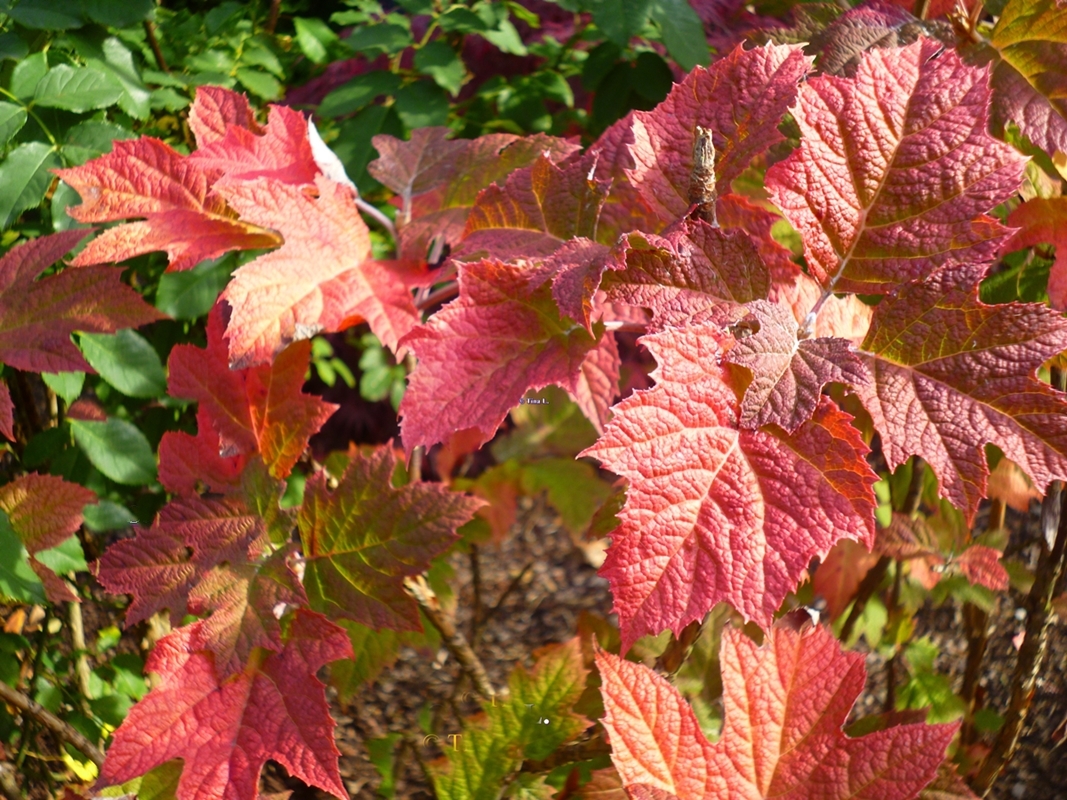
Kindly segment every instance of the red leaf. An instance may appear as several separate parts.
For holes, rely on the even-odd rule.
[[[225,138],[230,124],[247,129],[256,134],[260,134],[264,131],[256,122],[246,96],[219,86],[199,86],[196,91],[196,97],[189,113],[188,122],[199,146],[203,147]]]
[[[830,620],[834,620],[844,611],[855,596],[860,584],[868,572],[878,560],[878,554],[870,552],[868,548],[857,542],[849,539],[842,539],[835,544],[817,568],[812,579],[812,586],[815,594],[823,597],[827,603],[827,613]]]
[[[121,270],[102,267],[64,270],[58,274],[35,281],[39,274],[54,263],[86,235],[85,230],[70,230],[36,239],[13,248],[0,261],[0,361],[20,369],[38,372],[92,371],[70,339],[72,331],[109,333],[128,327],[136,327],[165,317],[145,302],[137,292],[120,281]]]
[[[596,655],[605,706],[604,724],[612,746],[612,760],[631,796],[674,796],[682,800],[789,797],[831,800],[862,797],[871,800],[909,800],[933,779],[959,724],[926,725],[922,723],[894,726],[859,738],[847,738],[841,728],[866,679],[862,654],[845,652],[826,629],[815,626],[801,633],[781,628],[771,629],[768,644],[760,648],[735,628],[723,633],[722,654],[724,721],[720,740],[711,745],[700,729],[694,713],[676,689],[647,667],[626,661],[600,650]]]
[[[270,364],[239,370],[229,369],[227,348],[223,336],[223,308],[217,304],[208,319],[206,351],[191,345],[179,345],[172,349],[169,361],[168,391],[173,397],[195,399],[207,413],[219,435],[220,455],[225,456],[260,453],[274,478],[286,478],[303,452],[310,437],[318,431],[338,406],[301,392],[310,357],[310,343],[306,341],[291,344]]]
[[[323,330],[336,331],[353,322],[354,314],[364,318],[382,342],[395,352],[398,340],[420,320],[409,289],[426,281],[420,267],[402,263],[392,266],[370,260],[370,234],[356,207],[351,190],[320,175],[315,180],[319,194],[314,198],[298,187],[262,177],[252,181],[223,180],[215,187],[245,219],[280,232],[286,241],[282,247],[239,268],[223,295],[233,309],[227,332],[231,365],[240,368],[270,360],[290,342],[306,339]]]
[[[1067,310],[1067,197],[1034,198],[1016,208],[1008,217],[1008,225],[1021,229],[1004,245],[1004,252],[1044,243],[1054,245],[1056,249],[1055,261],[1050,271],[1047,288],[1051,307],[1060,311]]]
[[[767,46],[745,51],[741,45],[707,69],[698,66],[651,112],[633,112],[633,142],[629,146],[635,164],[628,177],[664,225],[685,216],[691,206],[690,187],[696,126],[712,129],[716,151],[715,172],[717,195],[729,193],[730,182],[745,170],[753,158],[783,138],[776,128],[797,94],[797,86],[810,69],[811,61],[798,46]]]
[[[179,800],[256,800],[260,771],[268,759],[279,762],[291,774],[340,798],[347,797],[337,766],[338,751],[333,740],[334,723],[316,671],[328,662],[352,657],[352,648],[344,631],[316,613],[298,610],[293,616],[284,649],[250,665],[242,672],[220,681],[210,655],[197,650],[194,639],[197,623],[173,632],[159,642],[147,661],[146,670],[159,674],[160,684],[133,708],[115,734],[97,785],[106,786],[128,781],[171,759],[182,758],[184,764],[176,795]]]
[[[203,170],[213,183],[222,177],[250,180],[260,177],[273,179],[288,184],[300,186],[313,184],[317,175],[321,172],[314,159],[308,137],[308,123],[302,114],[287,107],[272,105],[269,111],[268,124],[261,135],[246,127],[234,124],[228,124],[223,138],[199,143],[199,148],[189,156],[188,161]]]
[[[994,591],[1003,591],[1007,589],[1009,584],[1009,575],[1000,561],[1002,553],[995,549],[982,545],[971,545],[954,560],[955,565],[971,584],[984,586]]]
[[[483,501],[446,490],[441,484],[416,483],[397,489],[390,484],[397,460],[391,447],[378,448],[369,458],[355,453],[335,490],[328,490],[325,470],[317,473],[308,480],[298,520],[306,563],[304,580],[311,602],[334,617],[350,619],[375,629],[421,630],[418,605],[403,589],[403,579],[425,571],[434,557],[446,551],[457,538],[456,529],[470,520]]]
[[[575,383],[572,393],[575,401],[585,417],[591,422],[598,433],[602,433],[608,419],[610,408],[619,393],[619,381],[621,361],[614,335],[605,331],[594,348],[590,350],[581,364],[580,373]]]
[[[627,499],[601,574],[610,581],[626,649],[641,636],[670,628],[677,636],[689,621],[700,619],[718,601],[728,601],[747,618],[767,627],[786,594],[796,588],[813,557],[823,557],[840,538],[854,538],[869,546],[874,539],[874,474],[863,459],[868,451],[848,417],[824,397],[812,418],[790,436],[776,430],[739,430],[740,407],[721,360],[717,325],[692,325],[641,338],[658,362],[654,389],[637,392],[619,403],[602,439],[581,454],[597,456],[606,468],[629,480]]]
[[[34,558],[36,553],[57,546],[76,532],[82,523],[82,510],[85,505],[96,501],[97,497],[93,491],[55,476],[32,473],[21,476],[0,487],[0,508],[7,514],[11,528],[22,542],[30,556],[29,563],[44,585],[48,599],[54,602],[69,601],[78,602],[79,598],[57,574]]]
[[[14,441],[15,437],[14,430],[14,408],[9,389],[5,381],[0,380],[0,434],[3,434],[9,441]]]
[[[453,431],[475,427],[480,430],[479,445],[491,439],[504,418],[528,391],[558,383],[575,394],[587,354],[597,346],[597,341],[585,329],[562,318],[546,281],[534,281],[529,269],[487,260],[459,266],[460,296],[415,329],[402,342],[413,349],[419,360],[400,407],[404,448],[444,441]]]
[[[633,126],[633,112],[612,124],[586,151],[596,157],[595,178],[601,181],[611,181],[611,187],[601,212],[597,228],[597,240],[605,244],[614,245],[623,233],[638,230],[647,231],[658,230],[662,225],[658,215],[627,177],[636,164],[629,150],[634,141]]]
[[[901,49],[875,49],[863,55],[854,79],[825,76],[812,79],[801,89],[794,115],[802,133],[801,147],[767,172],[766,185],[775,203],[803,236],[807,266],[821,283],[838,291],[878,292],[926,273],[938,265],[991,261],[1008,229],[984,213],[1013,194],[1019,185],[1024,159],[1013,147],[992,138],[987,131],[989,92],[986,70],[965,66],[957,54],[933,40],[924,39]]]
[[[727,362],[747,367],[752,373],[752,381],[747,388],[741,406],[741,428],[757,429],[767,424],[774,424],[791,433],[810,417],[819,403],[823,387],[833,381],[856,387],[870,382],[866,366],[855,353],[847,340],[838,338],[816,338],[798,339],[798,328],[796,320],[787,308],[764,301],[755,301],[748,306],[759,327],[755,333],[739,338],[726,355]]]
[[[67,210],[79,222],[107,222],[134,217],[145,217],[144,221],[128,223],[108,229],[88,244],[72,263],[77,266],[124,260],[134,256],[159,250],[167,251],[170,271],[189,269],[203,260],[219,256],[231,250],[276,247],[280,242],[278,236],[270,231],[238,220],[236,214],[212,188],[213,179],[205,171],[158,139],[145,137],[135,140],[115,142],[112,152],[78,167],[55,171],[58,176],[81,194],[83,203]]]
[[[226,458],[220,455],[220,438],[205,404],[198,409],[197,417],[198,431],[195,436],[182,432],[168,432],[164,434],[159,446],[159,479],[168,492],[177,495],[189,495],[210,492],[225,494],[239,487],[241,474],[245,466],[246,456],[240,454]]]
[[[667,231],[664,236],[635,232],[624,236],[617,247],[618,268],[604,276],[603,288],[612,301],[650,308],[657,328],[680,324],[697,314],[721,306],[734,306],[766,297],[770,286],[768,270],[754,242],[745,233],[714,228],[702,220],[688,219]]]
[[[876,307],[870,330],[861,349],[874,381],[856,391],[882,436],[882,448],[890,469],[894,469],[912,455],[922,455],[938,477],[940,492],[972,521],[981,498],[986,496],[988,469],[984,452],[985,443],[995,443],[1009,459],[1017,463],[1043,491],[1053,479],[1067,479],[1067,403],[1063,394],[1038,381],[1034,373],[1043,362],[1067,348],[1067,319],[1043,305],[1015,303],[987,305],[979,301],[977,284],[982,270],[961,268],[943,270],[920,282],[909,283]]]
[[[126,612],[126,626],[131,626],[165,608],[169,609],[172,623],[179,624],[187,609],[187,596],[192,587],[214,567],[224,561],[246,564],[251,554],[262,553],[265,530],[262,520],[249,512],[239,498],[216,499],[188,497],[172,501],[163,508],[151,528],[140,530],[134,538],[121,540],[110,546],[97,563],[97,578],[112,594],[131,594],[133,598]]]
[[[609,188],[608,182],[589,177],[595,165],[595,156],[576,159],[561,167],[554,164],[548,156],[540,155],[532,166],[511,173],[502,187],[495,183],[480,193],[468,217],[462,241],[453,255],[467,261],[482,257],[491,257],[506,260],[549,256],[570,240],[578,238],[595,239],[598,217]]]

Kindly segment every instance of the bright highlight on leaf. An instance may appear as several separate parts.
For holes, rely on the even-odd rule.
[[[864,686],[866,675],[861,654],[843,652],[832,634],[818,626],[799,633],[778,627],[769,630],[767,643],[760,648],[736,628],[723,633],[722,654],[724,722],[720,739],[713,745],[706,739],[691,708],[673,686],[650,669],[601,651],[596,655],[605,707],[604,723],[612,748],[612,760],[631,796],[696,800],[745,798],[816,797],[832,800],[861,797],[870,800],[909,800],[934,778],[958,725],[917,723],[891,727],[857,738],[847,738],[841,729],[852,705]]]

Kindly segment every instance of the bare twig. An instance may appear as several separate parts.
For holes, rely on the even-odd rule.
[[[143,25],[146,35],[146,37],[160,71],[168,74],[170,71],[157,39],[153,23],[149,20],[144,20]]]
[[[0,681],[0,699],[36,720],[62,740],[68,742],[91,759],[99,767],[103,766],[104,755],[96,746],[75,729],[24,694]]]
[[[521,583],[525,576],[533,566],[533,562],[529,562],[523,568],[509,583],[494,605],[488,609],[482,618],[478,630],[479,634],[500,609],[505,601],[509,596]],[[475,643],[478,637],[475,637]]]
[[[75,671],[80,697],[80,704],[84,712],[88,713],[88,699],[90,695],[90,675],[81,606],[79,602],[68,602],[68,618],[71,630],[72,646],[76,654]]]
[[[274,35],[280,11],[280,0],[271,0],[268,18],[265,27],[265,32],[269,35]]]
[[[355,203],[358,209],[376,221],[390,236],[395,244],[398,241],[397,232],[394,224],[392,220],[372,204],[367,202],[357,195],[355,198]]]
[[[22,794],[15,780],[14,774],[14,766],[7,762],[0,762],[0,792],[6,800],[22,800]]]
[[[889,556],[882,556],[879,560],[866,574],[857,589],[856,597],[849,614],[841,630],[839,638],[843,643],[848,640],[856,623],[863,612],[868,602],[880,585],[892,560]]]
[[[451,282],[434,290],[426,295],[421,301],[416,303],[416,307],[421,311],[432,307],[439,303],[451,299],[459,294],[458,282]]]
[[[599,756],[611,754],[611,748],[601,736],[595,736],[587,740],[575,742],[560,747],[545,759],[536,761],[524,760],[519,771],[529,773],[538,773],[550,771],[566,764],[594,759]]]
[[[440,632],[444,644],[457,660],[464,671],[471,679],[475,689],[484,699],[491,700],[497,695],[481,662],[464,636],[456,630],[454,623],[443,612],[434,593],[421,575],[414,578],[404,578],[404,585],[409,594],[414,598],[435,628]]]
[[[685,627],[679,636],[675,637],[673,633],[662,655],[657,659],[656,666],[657,670],[668,676],[672,676],[679,669],[689,650],[701,633],[703,623],[702,620],[694,620]]]
[[[425,445],[417,445],[412,451],[408,468],[409,479],[412,484],[422,481],[422,468],[425,452]]]
[[[470,546],[470,562],[473,594],[470,627],[470,639],[472,643],[476,642],[479,628],[482,604],[481,591],[481,579],[479,553],[477,545],[473,543]]]
[[[895,710],[896,670],[899,653],[899,645],[886,664],[886,694],[883,708],[887,714]],[[890,615],[898,613],[902,578],[902,563],[901,559],[896,559],[894,576],[888,609]]]

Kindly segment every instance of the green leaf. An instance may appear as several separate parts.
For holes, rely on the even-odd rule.
[[[25,58],[15,65],[12,75],[9,90],[19,99],[26,100],[33,96],[37,83],[43,78],[48,71],[48,66],[46,53],[42,51],[33,54]]]
[[[563,104],[570,108],[574,107],[574,97],[573,92],[568,82],[558,71],[544,71],[531,76],[530,80],[537,88],[542,98],[555,101]]]
[[[413,44],[413,40],[410,31],[406,28],[400,25],[392,23],[381,23],[356,29],[348,38],[342,41],[354,53],[372,57],[381,53],[392,55]]]
[[[17,62],[25,58],[28,54],[28,46],[22,38],[13,33],[0,34],[0,60],[7,59],[11,59]]]
[[[528,51],[517,30],[509,19],[504,19],[498,25],[497,29],[484,31],[481,35],[503,52],[519,56],[527,55]]]
[[[489,27],[484,20],[468,8],[461,6],[454,6],[436,19],[442,30],[446,32],[469,33],[481,33],[486,31]]]
[[[80,113],[96,109],[104,108],[115,103],[123,93],[123,86],[113,75],[97,68],[88,66],[75,68],[65,64],[60,64],[53,68],[37,83],[34,94],[34,103],[39,106],[62,109]]]
[[[442,88],[449,91],[455,98],[467,77],[466,67],[455,51],[447,42],[440,40],[435,40],[417,51],[414,58],[415,67],[419,72],[432,78]]]
[[[686,0],[654,0],[651,9],[652,18],[660,28],[662,40],[670,55],[686,72],[698,65],[706,66],[710,60],[710,54],[703,28],[703,23]]]
[[[393,798],[395,794],[395,768],[397,743],[403,737],[399,732],[387,733],[384,737],[367,739],[365,742],[370,760],[382,778],[381,783],[377,790],[379,795],[385,798]]]
[[[80,397],[85,379],[85,373],[78,371],[73,372],[42,373],[41,377],[49,388],[59,396],[69,405]]]
[[[86,527],[95,532],[103,532],[111,530],[119,530],[129,527],[130,523],[136,521],[133,513],[120,504],[107,500],[101,500],[97,503],[86,505],[83,509],[83,516]]]
[[[20,24],[27,28],[42,30],[66,30],[80,27],[86,23],[80,12],[79,4],[66,0],[0,0],[0,13],[4,13]]]
[[[371,144],[372,137],[379,133],[388,133],[399,137],[404,134],[403,125],[393,108],[380,105],[371,105],[361,111],[351,119],[341,124],[339,137],[331,146],[344,165],[346,172],[364,194],[378,185],[366,172],[366,167],[370,160],[377,155]]]
[[[395,108],[402,122],[410,129],[445,125],[448,119],[449,103],[444,91],[438,85],[421,79],[402,88],[395,94]]]
[[[137,137],[134,132],[117,124],[100,121],[86,121],[73,126],[64,137],[62,152],[65,159],[71,166],[77,166],[111,151],[115,140],[127,140]]]
[[[22,128],[27,119],[27,112],[23,107],[10,103],[0,102],[0,146],[6,145],[9,140]]]
[[[118,28],[127,27],[147,19],[151,14],[155,5],[154,0],[81,0],[83,9],[90,19],[102,25]]]
[[[588,528],[593,516],[611,493],[611,487],[598,477],[596,469],[590,463],[564,458],[550,458],[523,464],[522,487],[527,494],[535,495],[541,491],[547,492],[549,502],[560,514],[563,524],[572,534],[580,535]]]
[[[396,74],[385,71],[374,71],[356,77],[326,95],[319,107],[318,114],[325,117],[339,117],[363,108],[380,95],[391,95],[399,89],[402,79]]]
[[[54,572],[61,575],[68,575],[75,572],[88,570],[83,549],[76,535],[72,535],[55,547],[38,551],[35,555],[36,559]]]
[[[328,58],[328,48],[339,40],[337,34],[320,19],[295,17],[294,21],[297,41],[305,55],[315,64],[324,64]]]
[[[107,382],[126,395],[133,397],[158,397],[166,392],[166,376],[160,359],[154,348],[139,334],[129,329],[124,329],[114,334],[80,334],[79,346],[86,360]]]
[[[0,596],[22,602],[43,604],[45,600],[43,584],[29,566],[28,553],[22,542],[11,527],[6,512],[0,510]]]
[[[647,23],[652,6],[653,0],[592,0],[587,4],[597,26],[610,41],[621,47],[626,47],[632,38],[640,33]]]
[[[664,100],[672,87],[673,83],[673,75],[669,66],[658,54],[650,51],[646,51],[639,54],[634,63],[634,68],[631,80],[632,87],[637,94],[645,100],[651,103],[658,104]]]
[[[193,270],[165,273],[160,278],[154,305],[161,311],[176,320],[191,320],[200,318],[208,313],[227,284],[236,265],[232,254],[200,263]]]
[[[68,420],[75,440],[90,462],[106,476],[119,483],[127,485],[147,485],[155,479],[156,462],[148,441],[138,428],[124,420],[111,417],[104,421]]]
[[[282,85],[276,78],[269,74],[261,71],[242,67],[236,70],[236,77],[246,88],[254,94],[266,100],[278,100],[282,95]]]
[[[13,149],[0,166],[0,229],[5,229],[11,225],[19,213],[40,203],[52,181],[53,176],[50,170],[61,165],[55,151],[47,144],[40,142],[30,142]]]
[[[151,108],[150,100],[151,94],[145,85],[134,63],[132,53],[118,37],[108,37],[102,44],[103,60],[90,59],[88,63],[112,75],[122,85],[123,93],[118,100],[119,107],[128,114],[143,121],[149,116]]]

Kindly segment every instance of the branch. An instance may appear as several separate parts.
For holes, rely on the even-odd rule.
[[[170,71],[161,49],[157,38],[155,34],[155,29],[153,23],[149,20],[144,20],[143,25],[147,40],[149,44],[160,71],[169,74]]]
[[[1051,547],[1042,540],[1035,580],[1027,599],[1027,621],[1024,639],[1019,651],[1012,679],[1009,706],[1005,714],[1005,721],[972,786],[976,793],[986,796],[1006,764],[1011,760],[1018,745],[1044,659],[1048,632],[1051,622],[1051,603],[1056,586],[1067,564],[1067,514],[1063,510],[1064,498],[1062,481],[1053,481],[1042,504],[1041,524],[1046,539],[1051,541]]]
[[[435,594],[421,575],[414,578],[404,578],[404,585],[409,594],[414,598],[435,628],[441,633],[444,644],[457,660],[464,671],[471,679],[476,691],[485,699],[491,700],[498,694],[490,682],[484,666],[471,648],[465,637],[457,631],[452,620],[448,619],[442,611]]]
[[[358,209],[376,221],[391,237],[394,243],[398,242],[397,232],[393,221],[376,207],[356,195],[355,199],[355,203]]]
[[[587,740],[575,742],[560,747],[545,759],[536,761],[524,760],[519,771],[527,773],[536,773],[547,772],[564,765],[576,762],[590,760],[603,755],[610,755],[612,749],[602,737],[598,736]]]
[[[419,301],[415,302],[418,310],[422,311],[432,307],[438,303],[451,299],[459,294],[459,289],[458,282],[453,281],[429,293]]]
[[[84,736],[68,724],[24,694],[0,681],[0,699],[35,719],[62,740],[68,742],[91,759],[98,768],[102,767],[104,760],[104,754]]]

